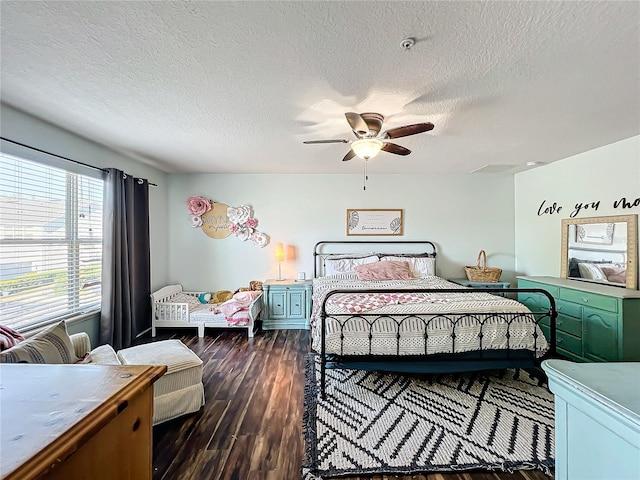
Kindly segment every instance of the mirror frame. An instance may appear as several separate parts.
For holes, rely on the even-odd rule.
[[[625,283],[625,287],[620,286],[617,288],[638,289],[638,231],[637,222],[638,218],[637,214],[626,215],[595,217],[564,219],[562,221],[561,269],[561,277],[566,278],[573,279],[573,277],[568,277],[568,261],[569,225],[580,224],[603,223],[615,223],[626,222],[627,226],[627,265]]]

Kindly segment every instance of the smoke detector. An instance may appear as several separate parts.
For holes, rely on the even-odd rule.
[[[411,37],[406,37],[408,38],[403,39],[401,43],[401,47],[406,51],[407,51],[412,48],[415,44],[415,39]]]

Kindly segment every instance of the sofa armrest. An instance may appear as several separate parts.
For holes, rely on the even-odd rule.
[[[74,348],[75,354],[77,357],[81,358],[85,356],[85,354],[91,351],[90,338],[88,334],[84,332],[69,335]]]
[[[90,352],[90,362],[95,364],[104,365],[122,365],[116,353],[110,345],[106,344],[98,347],[94,349]]]

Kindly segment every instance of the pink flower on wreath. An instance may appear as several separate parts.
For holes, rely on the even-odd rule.
[[[187,198],[187,205],[189,210],[191,214],[200,216],[212,209],[211,208],[211,202],[203,197],[199,196],[195,196]]]
[[[258,220],[254,218],[249,218],[245,223],[246,227],[252,229],[256,228],[258,224]]]
[[[230,232],[235,234],[235,233],[239,231],[240,229],[239,225],[232,222],[228,228]]]

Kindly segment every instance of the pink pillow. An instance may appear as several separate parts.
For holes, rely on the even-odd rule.
[[[363,280],[405,280],[413,278],[410,268],[409,263],[405,261],[387,261],[360,265],[355,268],[355,272],[358,279]]]
[[[601,267],[601,269],[604,274],[609,282],[625,284],[626,282],[626,268],[614,267]]]

